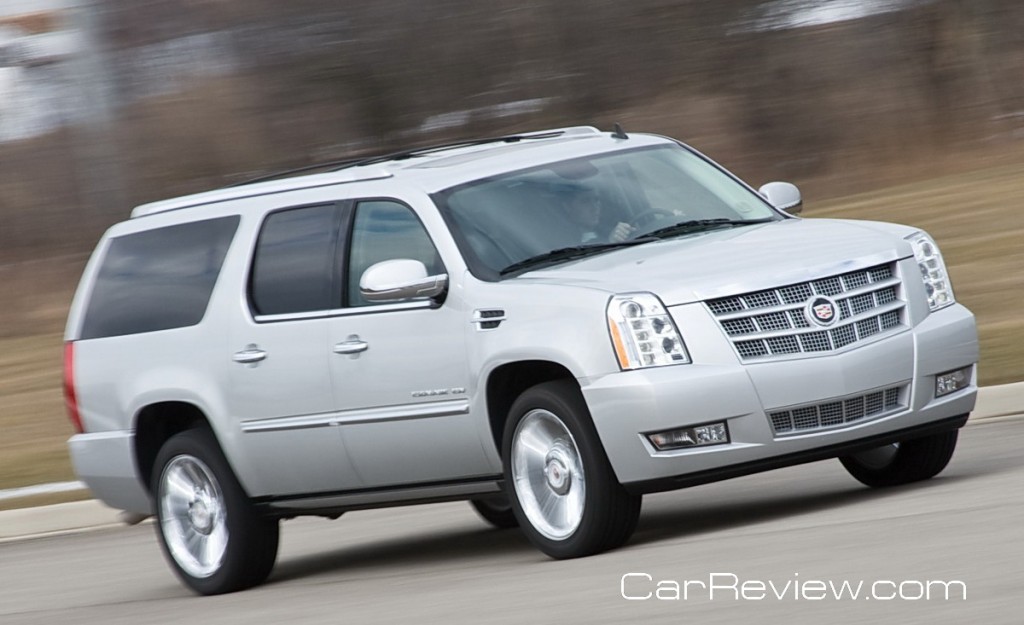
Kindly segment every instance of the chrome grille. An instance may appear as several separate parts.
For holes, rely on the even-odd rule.
[[[828,351],[832,349],[829,334],[826,332],[816,332],[798,335],[803,352],[813,352]]]
[[[766,340],[769,350],[774,354],[791,354],[801,352],[799,342],[795,336],[782,336],[780,337],[773,337]]]
[[[887,278],[892,277],[893,273],[893,268],[889,265],[884,265],[875,267],[868,270],[871,282],[880,282]]]
[[[763,341],[757,340],[759,341],[744,341],[736,342],[735,345],[742,358],[753,358],[768,355],[767,347]]]
[[[763,331],[774,331],[788,329],[792,327],[792,323],[786,312],[778,312],[765,315],[759,315],[754,318],[757,327]]]
[[[786,435],[803,433],[820,429],[839,426],[892,413],[906,408],[905,391],[907,385],[901,385],[811,405],[793,407],[767,413],[775,435]]]
[[[812,283],[816,293],[829,296],[838,295],[844,291],[842,283],[839,277],[831,277],[826,279],[817,281]]]
[[[738,335],[754,333],[758,331],[758,328],[752,319],[748,318],[742,318],[744,319],[727,320],[722,323],[723,327],[729,335]]]
[[[856,341],[857,337],[856,330],[852,324],[848,324],[835,329],[832,334],[835,348],[839,349]]]
[[[805,301],[814,294],[809,283],[804,283],[786,287],[782,287],[779,292],[785,303],[790,304],[800,303]]]
[[[842,279],[846,290],[853,290],[869,284],[868,274],[865,272],[856,272],[852,273],[843,274]]]
[[[905,303],[901,298],[901,283],[895,269],[895,262],[804,282],[707,301],[707,305],[743,360],[763,360],[799,354],[820,354],[850,347],[867,338],[903,325]],[[832,298],[836,302],[838,320],[834,326],[825,328],[811,322],[804,311],[809,300],[818,294]]]
[[[806,328],[810,327],[810,323],[800,309],[787,311],[794,328]]]

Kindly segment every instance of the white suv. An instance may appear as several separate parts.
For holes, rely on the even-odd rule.
[[[796,218],[801,196],[792,184],[769,183],[756,192],[707,158],[670,138],[582,127],[458,143],[336,165],[328,172],[264,181],[138,207],[103,236],[83,275],[66,328],[65,392],[77,433],[69,443],[76,471],[100,500],[137,515],[156,514],[158,535],[174,571],[197,593],[222,593],[261,583],[274,567],[281,519],[383,506],[466,499],[499,528],[518,524],[536,546],[556,559],[593,554],[626,543],[637,523],[642,495],[837,456],[855,478],[873,487],[928,479],[944,468],[975,400],[978,349],[973,315],[956,302],[938,246],[919,229],[875,222]]]

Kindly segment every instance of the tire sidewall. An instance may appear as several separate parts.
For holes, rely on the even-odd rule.
[[[251,572],[246,570],[246,563],[250,561],[244,549],[263,549],[261,545],[247,545],[247,537],[251,534],[247,521],[251,522],[251,513],[248,499],[214,439],[212,433],[202,430],[190,430],[171,437],[159,451],[155,461],[152,488],[156,513],[156,530],[163,553],[177,576],[191,589],[203,595],[218,594],[239,590],[250,585]],[[163,514],[161,499],[163,492],[163,478],[167,465],[174,459],[182,456],[194,457],[206,465],[220,489],[223,499],[228,538],[220,568],[208,577],[195,577],[184,570],[174,558],[164,535]],[[274,552],[277,546],[275,539]]]
[[[600,485],[602,481],[609,478],[611,472],[585,405],[578,389],[567,384],[547,383],[530,388],[513,403],[504,432],[502,450],[505,483],[514,512],[521,528],[532,543],[550,556],[557,558],[576,557],[592,550],[586,547],[595,519],[596,499],[602,495]],[[548,538],[535,529],[524,511],[515,488],[513,474],[512,447],[517,429],[525,416],[537,409],[548,411],[558,419],[573,437],[585,475],[586,485],[583,514],[578,527],[566,538],[559,540]]]
[[[869,466],[855,456],[847,456],[840,458],[841,463],[852,476],[863,484],[877,488],[898,486],[928,479],[936,475],[946,467],[952,456],[958,440],[958,429],[921,438],[902,442],[889,463],[880,467]]]
[[[480,517],[497,529],[508,529],[518,526],[518,519],[515,514],[509,495],[502,493],[493,496],[477,498],[470,501],[471,505]]]

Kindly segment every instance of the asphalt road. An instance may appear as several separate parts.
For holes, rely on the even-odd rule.
[[[974,623],[1019,625],[1024,617],[1024,419],[970,425],[961,432],[960,445],[949,468],[930,482],[882,492],[859,486],[834,460],[646,498],[638,532],[624,549],[590,558],[556,563],[533,549],[517,531],[492,531],[463,503],[350,513],[335,521],[303,519],[285,523],[277,568],[267,584],[246,592],[211,598],[194,597],[179,584],[161,558],[151,524],[0,544],[0,622],[4,624],[237,623],[629,623],[633,622],[710,623]],[[838,585],[862,583],[859,599],[834,599],[830,585]],[[626,595],[651,599],[624,600],[622,576],[633,573],[625,582]],[[676,583],[687,598],[672,600]],[[938,581],[951,582],[950,599]]]

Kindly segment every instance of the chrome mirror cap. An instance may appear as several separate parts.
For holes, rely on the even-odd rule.
[[[408,259],[393,259],[374,264],[363,273],[360,280],[360,292],[366,300],[376,302],[391,302],[411,299],[436,297],[445,291],[448,281],[447,274],[428,276],[425,265],[420,261]]]
[[[795,215],[802,212],[802,198],[799,189],[793,184],[786,182],[768,182],[759,188],[759,193],[769,201],[776,209]]]

